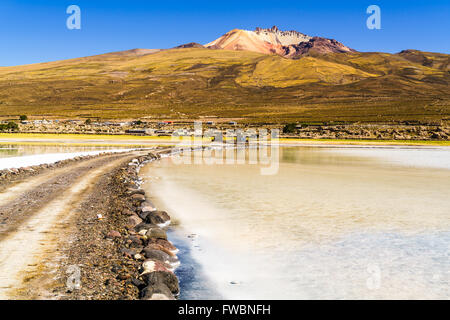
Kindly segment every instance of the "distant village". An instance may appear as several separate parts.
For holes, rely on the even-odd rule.
[[[301,123],[279,124],[248,124],[232,120],[216,119],[217,121],[208,119],[201,121],[203,132],[210,130],[227,135],[235,135],[236,129],[240,129],[244,131],[259,131],[264,128],[270,132],[278,128],[281,137],[288,138],[313,139],[320,139],[401,140],[450,140],[450,125],[449,121],[434,123],[419,123],[415,122],[366,124],[358,123]],[[83,120],[66,120],[30,119],[26,116],[22,116],[17,121],[7,120],[0,121],[0,132],[41,133],[66,134],[97,134],[120,135],[157,136],[188,136],[199,135],[194,126],[194,121],[181,120],[149,121],[138,120],[130,121],[102,121],[89,119]]]
[[[90,119],[84,120],[51,120],[45,119],[31,120],[24,116],[18,121],[0,121],[0,131],[5,132],[36,133],[71,134],[97,134],[120,135],[127,134],[131,135],[152,136],[191,136],[195,134],[194,121],[143,121],[139,120],[131,121],[94,121]],[[202,126],[203,130],[222,130],[225,132],[230,129],[238,128],[238,122],[231,120],[217,124],[213,121],[203,121]]]

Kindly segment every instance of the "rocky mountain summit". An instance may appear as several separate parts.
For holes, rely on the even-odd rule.
[[[174,49],[191,48],[204,48],[204,46],[198,43],[192,42],[191,43],[183,44],[176,47]]]
[[[273,28],[267,29],[257,27],[254,32],[262,39],[266,41],[274,44],[276,43],[285,46],[293,45],[309,41],[312,37],[309,36],[294,30],[288,31],[283,31],[279,30],[276,26],[271,27]]]
[[[281,31],[275,26],[269,29],[257,28],[253,31],[235,29],[230,31],[219,38],[205,45],[205,47],[212,49],[220,49],[242,51],[249,51],[267,54],[276,54],[288,58],[297,58],[307,54],[311,51],[320,54],[346,52],[354,52],[356,51],[335,40],[319,37],[312,37],[296,31]]]
[[[356,50],[352,49],[337,41],[333,39],[329,39],[320,37],[312,37],[309,41],[300,43],[297,45],[292,45],[286,48],[286,54],[283,56],[290,58],[298,58],[306,54],[311,53],[321,54],[334,53],[339,53],[356,52]]]

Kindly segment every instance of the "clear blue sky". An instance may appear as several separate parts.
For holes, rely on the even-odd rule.
[[[245,1],[229,0],[225,2],[177,0],[156,1],[148,0],[99,0],[0,0],[0,66],[7,66],[65,59],[136,48],[168,48],[188,42],[206,43],[235,28],[250,29],[275,25],[284,30],[296,30],[307,34],[334,38],[359,51],[381,51],[394,53],[409,48],[437,52],[450,53],[450,0],[427,1],[409,0],[385,1],[370,1],[270,0]],[[66,8],[73,3],[82,9],[82,30],[68,30],[66,26]],[[370,30],[366,28],[366,8],[372,4],[380,5],[382,17],[382,30]]]

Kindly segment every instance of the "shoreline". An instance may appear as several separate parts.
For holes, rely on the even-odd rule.
[[[180,264],[176,255],[178,250],[167,238],[167,228],[170,224],[170,217],[165,211],[158,211],[148,199],[141,187],[142,180],[139,176],[140,168],[147,163],[155,160],[171,149],[125,151],[121,153],[102,153],[98,155],[79,156],[54,163],[0,171],[0,179],[4,201],[0,206],[6,232],[0,243],[15,249],[13,256],[3,251],[1,257],[12,261],[3,266],[10,272],[20,272],[16,282],[0,292],[4,297],[24,299],[101,300],[174,300],[179,294],[179,281],[173,270]],[[9,221],[9,211],[14,212],[12,205],[20,206],[24,195],[55,186],[56,198],[50,194],[45,203],[56,202],[59,207],[54,209],[51,216],[46,214],[46,206],[35,211],[31,205],[25,206],[25,213],[30,210],[34,212],[21,218],[14,214]],[[35,246],[29,249],[17,246],[15,241],[24,241],[23,230],[49,216],[36,234],[47,244],[43,247]],[[62,183],[63,176],[73,176],[81,169],[93,172],[71,182]],[[21,253],[26,254],[28,264],[23,264],[22,260],[15,260]],[[74,191],[81,192],[73,199],[63,200]],[[36,186],[37,191],[20,188],[22,185]],[[38,201],[30,195],[25,198],[33,202]],[[74,283],[74,272],[79,278]],[[55,179],[62,181],[54,184]],[[6,280],[5,285],[13,280]],[[108,158],[115,161],[109,163]]]
[[[31,164],[24,166],[16,166],[0,168],[0,181],[2,185],[0,191],[8,187],[11,183],[15,183],[30,177],[42,174],[55,169],[64,167],[71,163],[81,162],[100,157],[109,155],[125,153],[131,151],[127,149],[118,151],[112,150],[99,151],[92,154],[83,154],[75,155],[71,154],[69,158],[64,158],[54,161]],[[5,157],[0,159],[23,158],[21,157]]]
[[[56,145],[61,144],[103,146],[138,146],[173,145],[184,141],[180,138],[173,138],[169,136],[145,136],[123,135],[68,134],[48,134],[44,133],[40,134],[28,133],[0,133],[0,145],[35,144],[41,144]],[[314,144],[321,145],[347,145],[390,146],[450,146],[450,140],[400,140],[354,139],[318,139],[292,138],[280,137],[279,141],[279,145],[310,145]],[[209,139],[203,139],[204,142],[209,142]]]
[[[206,221],[205,217],[212,220],[216,218],[223,223],[220,215],[217,214],[221,212],[219,211],[215,212],[213,206],[202,206],[202,199],[194,196],[203,194],[194,192],[192,193],[188,192],[190,187],[189,181],[194,177],[195,177],[203,172],[199,169],[193,171],[189,171],[191,174],[185,176],[182,172],[184,168],[172,171],[170,166],[162,165],[161,164],[162,170],[158,171],[150,170],[146,170],[147,175],[152,182],[149,184],[150,188],[148,189],[152,196],[152,200],[154,200],[156,204],[161,205],[162,208],[172,213],[177,222],[177,229],[181,231],[181,235],[182,239],[189,243],[191,239],[190,235],[198,235],[200,239],[206,239],[203,234],[201,228],[197,229],[204,221],[204,229],[213,226]],[[217,274],[225,274],[216,271],[220,270],[220,265],[215,264],[218,256],[225,259],[225,257],[232,261],[241,261],[239,268],[243,265],[249,265],[242,263],[242,260],[237,259],[238,255],[234,256],[227,256],[223,254],[218,255],[214,255],[209,254],[209,256],[204,256],[199,259],[199,255],[193,255],[199,265],[203,267],[210,279],[213,279],[214,283],[213,283],[217,288],[218,279]],[[209,179],[204,178],[192,185],[193,187],[198,192],[204,191],[206,195],[204,198],[208,204],[208,200],[214,204],[214,200],[213,193],[205,190],[213,190],[227,199],[238,199],[234,198],[231,198],[229,194],[222,192],[229,187],[224,187],[223,189],[217,188],[213,178]],[[193,252],[196,253],[195,245],[200,245],[201,251],[206,252],[205,250],[209,250],[207,246],[204,246],[205,242],[203,244],[196,243],[192,243]],[[224,178],[228,175],[215,175],[221,177],[220,181],[221,185],[230,186]],[[225,293],[233,291],[224,291],[223,287],[219,287],[219,292],[223,293],[225,292],[224,296],[233,298],[233,296]],[[234,213],[231,223],[239,224],[240,220],[235,217],[236,212],[230,211]],[[268,233],[274,233],[274,229],[262,229]],[[250,209],[260,212],[259,207],[255,206]],[[205,212],[205,215],[196,216],[196,212]],[[210,250],[210,252],[217,253],[217,252],[224,253],[219,250]],[[237,207],[241,208],[245,206],[245,202]],[[191,289],[195,294],[198,289],[198,285],[194,290]],[[326,220],[333,219],[333,217],[328,215]],[[158,163],[156,163],[151,166],[159,167]],[[223,202],[219,202],[218,206],[223,205]],[[245,185],[242,190],[248,190]],[[284,212],[277,210],[277,214]],[[214,233],[214,229],[210,229],[212,234]],[[250,193],[249,198],[254,199]],[[227,244],[230,242],[223,241],[223,243]],[[234,280],[231,276],[228,280]],[[236,270],[231,268],[230,268],[232,272]],[[237,277],[236,277],[236,280],[242,280]],[[276,221],[278,225],[281,221]],[[234,237],[237,239],[242,239],[239,237]],[[155,177],[151,180],[150,176]],[[336,250],[340,249],[337,245]],[[207,176],[207,170],[204,175]],[[214,277],[214,272],[216,273],[216,277]],[[151,176],[152,171],[155,173]],[[245,252],[249,255],[252,253]],[[348,166],[352,170],[351,165]],[[319,201],[322,200],[318,196]],[[216,245],[214,249],[218,249]],[[238,281],[238,285],[242,284]],[[239,271],[242,269],[235,269]],[[358,171],[354,172],[358,174]],[[370,186],[370,183],[366,184]],[[252,221],[250,217],[249,221]],[[256,233],[260,234],[262,233],[258,232]],[[321,256],[317,257],[321,259]],[[216,259],[212,259],[214,256]],[[364,259],[360,260],[364,262]],[[245,284],[245,281],[241,282]],[[244,287],[243,290],[247,290]],[[206,185],[207,187],[202,187]],[[406,237],[401,239],[406,239]],[[244,222],[248,220],[244,220]],[[357,243],[357,241],[353,243]]]
[[[0,157],[0,172],[4,170],[11,171],[15,171],[12,169],[16,169],[23,170],[25,168],[30,171],[39,169],[40,166],[51,165],[67,160],[70,160],[88,157],[93,157],[107,153],[109,154],[130,152],[133,149],[106,149],[104,150],[98,150],[86,151],[72,152],[50,153],[32,154],[28,154],[16,156]]]
[[[165,211],[159,211],[147,198],[145,192],[141,187],[142,180],[139,176],[140,168],[147,163],[157,160],[166,150],[161,150],[136,157],[116,171],[113,175],[112,183],[116,189],[111,205],[105,212],[104,221],[113,220],[102,230],[103,241],[109,243],[109,255],[116,256],[109,270],[105,270],[94,279],[100,286],[102,279],[109,288],[111,296],[106,299],[145,300],[175,300],[180,292],[178,279],[174,272],[180,263],[177,257],[178,249],[167,239],[167,229],[171,221],[170,217]],[[64,299],[76,299],[85,298],[88,294],[88,289],[82,287],[61,298]],[[68,263],[76,262],[78,254],[84,250],[88,243],[71,253]],[[92,269],[86,272],[86,276],[97,271]],[[90,230],[90,226],[84,226],[86,230]],[[100,299],[97,294],[93,299]],[[107,260],[103,262],[108,264]]]
[[[161,147],[155,150],[140,150],[129,154],[128,160],[108,171],[107,176],[95,185],[99,188],[85,200],[85,211],[73,218],[72,227],[77,229],[74,236],[76,243],[62,244],[57,248],[69,258],[59,265],[59,275],[57,283],[47,287],[47,291],[52,291],[52,297],[59,299],[109,299],[132,300],[136,299],[153,300],[172,300],[180,297],[180,279],[175,270],[182,261],[193,261],[189,254],[185,257],[178,256],[178,246],[183,247],[179,240],[172,242],[167,239],[173,237],[173,230],[168,230],[171,218],[165,211],[161,211],[150,201],[142,187],[142,177],[139,172],[142,166],[172,153],[173,149]],[[67,268],[74,265],[82,265],[82,288],[67,291]],[[45,269],[31,276],[27,286],[38,288]],[[39,169],[33,174],[22,168],[17,178],[28,178],[28,174],[33,175],[40,174]],[[83,157],[77,157],[60,163],[62,165],[83,159]],[[182,274],[194,265],[187,265],[179,269]],[[198,274],[190,274],[194,279],[202,276]],[[97,156],[85,156],[89,159]]]

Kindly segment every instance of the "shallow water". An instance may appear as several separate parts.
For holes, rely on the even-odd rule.
[[[59,145],[31,145],[33,144],[22,145],[0,144],[0,169],[24,167],[46,163],[50,163],[83,155],[94,155],[102,152],[124,150],[126,149],[122,147],[102,147],[85,145],[87,146]]]
[[[100,150],[106,150],[117,149],[117,147],[113,147],[107,146],[108,147],[90,146],[89,145],[83,146],[74,146],[69,144],[65,145],[38,145],[28,144],[24,145],[16,144],[6,144],[0,144],[0,158],[9,157],[14,157],[44,154],[67,153],[82,152],[86,152]]]
[[[207,298],[212,291],[227,299],[354,299],[391,298],[408,299],[450,298],[449,270],[450,224],[450,150],[443,148],[280,147],[279,170],[275,175],[261,175],[259,166],[252,164],[175,164],[169,157],[142,169],[155,204],[169,211],[178,224],[174,229],[187,245],[185,251],[201,268],[204,285],[183,284],[184,273],[181,277],[184,297]]]

